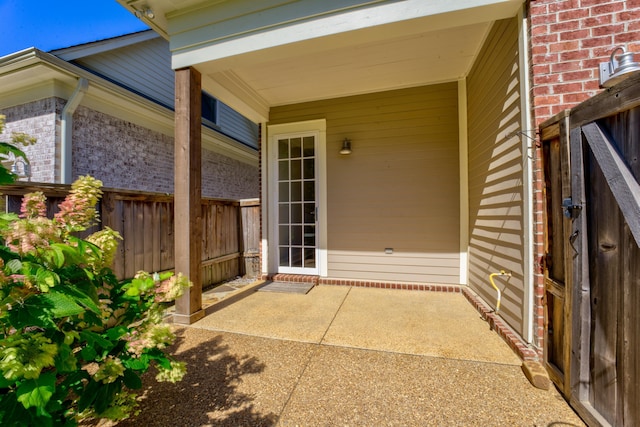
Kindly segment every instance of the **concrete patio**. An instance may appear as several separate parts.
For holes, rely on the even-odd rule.
[[[316,285],[307,295],[255,291],[255,287],[244,290],[244,297],[208,306],[206,317],[192,326],[177,328],[176,357],[188,362],[188,374],[180,384],[146,382],[141,413],[137,419],[120,425],[171,426],[432,426],[577,426],[584,425],[555,389],[545,391],[533,387],[523,374],[520,360],[459,293],[405,291]]]

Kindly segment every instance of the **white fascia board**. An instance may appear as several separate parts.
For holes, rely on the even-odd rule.
[[[418,0],[407,0],[396,2],[385,2],[381,4],[337,13],[329,11],[324,16],[304,17],[275,24],[269,27],[260,26],[257,17],[251,16],[247,19],[256,19],[255,29],[239,33],[230,33],[212,37],[210,27],[202,26],[177,33],[170,31],[170,41],[172,53],[172,68],[177,69],[192,66],[202,63],[307,40],[424,17],[441,15],[440,24],[446,26],[444,14],[468,10],[470,14],[475,14],[474,9],[494,6],[507,8],[514,13],[521,4],[523,0],[434,0],[430,1]]]

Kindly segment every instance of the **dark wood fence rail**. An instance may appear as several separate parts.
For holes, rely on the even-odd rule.
[[[97,209],[100,215],[101,223],[88,232],[92,232],[107,226],[120,233],[123,239],[118,248],[113,267],[115,273],[119,279],[131,278],[140,270],[152,272],[166,271],[174,269],[174,195],[119,190],[105,188]],[[203,287],[246,274],[254,277],[258,274],[259,244],[259,203],[257,199],[239,201],[235,200],[204,198],[202,202],[203,233],[202,238],[202,273]],[[55,184],[18,184],[0,187],[6,212],[19,212],[23,194],[41,190],[47,197],[48,205],[48,215],[52,216],[57,210],[58,205],[68,193],[70,186]]]

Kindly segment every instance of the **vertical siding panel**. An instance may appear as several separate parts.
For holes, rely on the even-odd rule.
[[[501,315],[519,333],[524,333],[522,306],[526,307],[524,299],[524,205],[523,200],[524,166],[524,155],[520,138],[515,132],[521,130],[520,121],[519,67],[518,46],[518,27],[516,18],[495,22],[467,80],[468,103],[469,165],[469,285],[487,301],[493,304],[497,297],[489,282],[489,274],[503,269],[511,272],[512,276],[507,280],[497,279],[496,283],[503,289]]]

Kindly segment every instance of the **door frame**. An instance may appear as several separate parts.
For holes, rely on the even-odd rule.
[[[277,137],[286,135],[289,137],[293,134],[314,134],[316,138],[316,200],[317,210],[316,233],[317,275],[327,277],[327,222],[326,151],[326,119],[267,125],[266,147],[263,158],[263,167],[266,172],[263,176],[266,180],[266,185],[264,185],[263,198],[266,207],[263,211],[263,224],[266,224],[267,237],[263,244],[263,268],[266,268],[265,274],[277,273],[279,268],[278,258],[278,226],[277,221],[278,215],[277,210],[278,206],[277,193],[278,172],[277,163]]]

